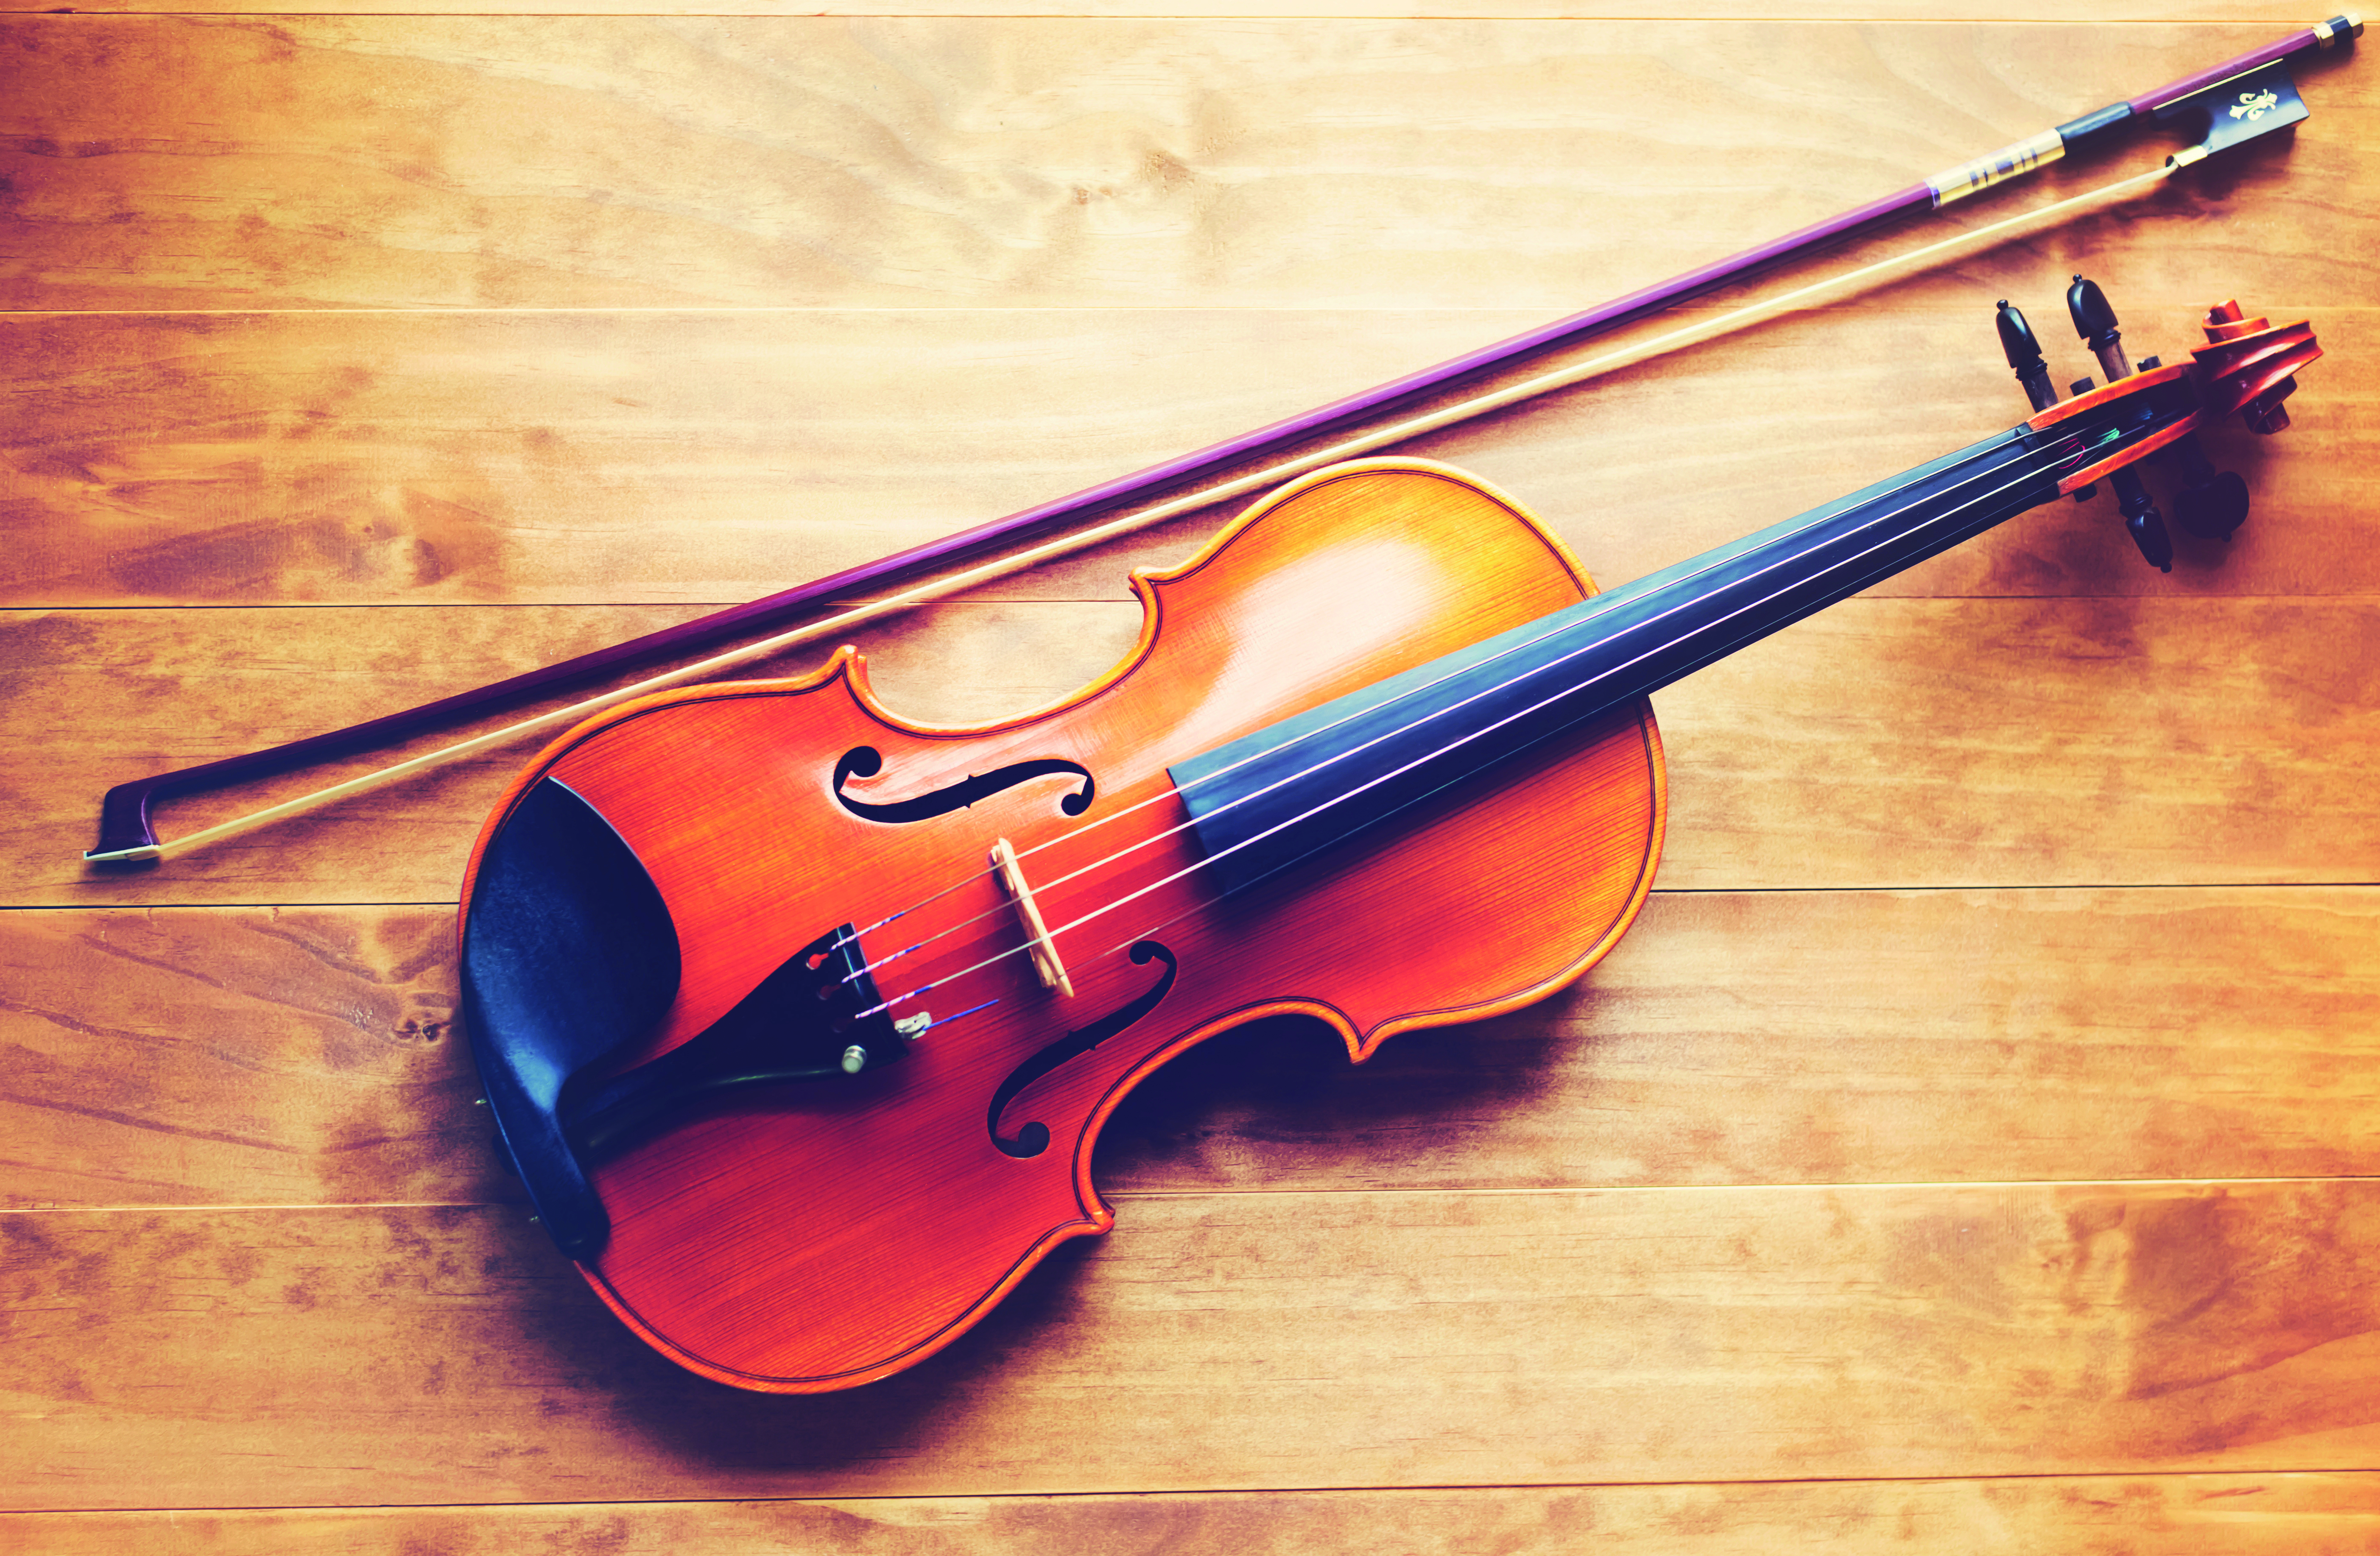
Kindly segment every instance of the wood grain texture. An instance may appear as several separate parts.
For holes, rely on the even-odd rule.
[[[1075,20],[1065,18],[14,17],[0,32],[0,74],[22,84],[0,108],[0,158],[16,233],[0,294],[14,308],[1160,305],[1581,308],[1879,197],[2058,123],[2239,55],[2313,19],[2282,6],[2285,27],[2234,9],[2216,28],[1857,27],[1818,22],[1287,18]],[[2323,197],[2354,175],[2348,149],[2372,141],[2371,89],[2337,63],[2308,67],[2326,132],[2255,151],[2125,214],[2119,230],[2073,228],[2047,244],[2125,248],[2159,281],[2129,296],[2195,298],[2207,259],[2279,261],[2347,288],[2371,210]],[[2169,150],[2154,136],[2124,158],[2091,157],[2046,179],[2072,193]],[[2209,223],[2244,197],[2244,219]]]
[[[549,6],[499,6],[446,1],[409,5],[394,14],[408,17],[480,15],[638,18],[655,15],[750,15],[796,20],[820,16],[1010,18],[1014,10],[984,0],[911,0],[904,4],[806,9],[790,19],[781,7],[760,6],[754,0],[740,7],[713,3],[671,8],[603,0],[558,14]],[[1739,0],[1676,0],[1549,4],[1545,0],[1488,0],[1462,7],[1463,17],[1551,20],[1624,21],[1651,18],[1676,25],[1717,19],[1739,22],[1774,20],[1774,12]],[[2088,18],[2104,23],[2180,21],[2207,28],[2253,24],[2265,30],[2256,42],[2306,27],[2313,18],[2302,6],[2291,10],[2286,0],[2094,0]],[[1199,0],[1194,4],[1144,0],[1104,0],[1049,13],[1068,19],[1197,18],[1229,23],[1251,19],[1248,0]],[[1798,14],[1830,19],[1905,24],[1938,20],[1938,8],[1922,0],[1819,0],[1797,8]],[[1378,5],[1364,0],[1299,0],[1297,17],[1358,20],[1385,18],[1442,19],[1451,7]],[[2072,25],[2079,13],[2041,0],[1997,0],[1961,7],[1964,12],[1990,19]],[[300,10],[246,2],[199,15],[343,15],[344,8],[322,6]],[[85,16],[184,11],[156,0],[91,8]],[[29,0],[13,0],[8,9],[30,11]]]
[[[2369,957],[2380,902],[2372,887],[2136,891],[1657,893],[1622,946],[1569,994],[1495,1021],[1399,1036],[1360,1068],[1319,1026],[1281,1021],[1209,1041],[1130,1098],[1103,1131],[1096,1181],[1120,1193],[1910,1182],[1917,1180],[2330,1176],[2360,1172],[2380,1129],[2380,987]],[[518,1187],[497,1167],[455,1011],[451,911],[411,909],[81,910],[0,914],[0,1041],[15,1057],[0,1114],[11,1209],[275,1204],[518,1203]]]
[[[520,1550],[600,1550],[607,1556],[714,1556],[757,1550],[830,1549],[879,1556],[919,1556],[962,1550],[1008,1556],[1090,1548],[1128,1556],[1221,1549],[1275,1556],[1368,1550],[1453,1556],[1488,1550],[1512,1556],[1559,1556],[1585,1543],[1626,1556],[1761,1556],[1787,1546],[1850,1553],[1960,1551],[2030,1556],[2050,1550],[2119,1550],[2129,1556],[2341,1556],[2368,1550],[2380,1526],[2380,1491],[2370,1474],[2295,1473],[1933,1481],[1755,1483],[1587,1488],[909,1499],[233,1512],[0,1515],[0,1550],[53,1556],[147,1552],[280,1556],[436,1550],[446,1556],[509,1556]]]
[[[917,1368],[853,1394],[785,1397],[721,1391],[633,1343],[515,1207],[12,1213],[0,1223],[17,1417],[6,1427],[22,1507],[311,1505],[348,1499],[363,1464],[382,1503],[1399,1486],[1430,1476],[1467,1485],[2317,1469],[2362,1460],[2380,1437],[2372,1383],[2380,1365],[2380,1189],[2364,1180],[2256,1183],[1120,1197],[1117,1232],[1048,1262],[982,1324]]]
[[[2249,1],[1939,7],[1828,1],[1784,22],[1730,2],[1597,21],[1514,0],[1439,15],[1332,0],[1302,16],[954,16],[509,15],[475,0],[462,15],[6,15],[0,43],[0,1151],[6,1550],[1386,1550],[2318,1551],[2375,1550],[2374,1414],[2374,673],[2375,103],[2368,56],[2301,72],[2313,119],[2156,197],[1424,444],[1530,501],[1609,586],[2009,424],[2022,413],[1986,326],[2000,296],[2032,312],[2061,382],[2087,369],[2056,303],[2073,270],[2106,285],[2137,356],[2174,349],[2214,297],[2313,321],[2324,344],[2277,440],[2218,440],[2258,502],[2239,539],[2151,573],[2097,505],[2041,510],[1662,695],[1674,799],[1668,865],[1637,933],[1566,995],[1476,1027],[1403,1035],[1353,1068],[1317,1029],[1271,1023],[1191,1054],[1112,1120],[1097,1164],[1122,1224],[1051,1261],[989,1325],[909,1377],[832,1400],[756,1400],[701,1384],[640,1347],[590,1300],[489,1160],[452,1007],[451,911],[468,838],[515,765],[501,757],[151,874],[86,876],[74,865],[105,784],[409,704],[982,520],[1362,387],[1772,235],[2301,27],[2316,13]],[[929,718],[982,720],[1048,701],[1113,663],[1138,626],[1123,573],[1186,555],[1217,512],[864,634],[887,701]],[[1949,213],[1967,226],[2144,163],[2146,141]],[[172,806],[167,834],[272,798],[269,787]]]
[[[0,977],[13,1078],[6,1085],[6,1175],[11,1206],[220,1203],[227,1190],[251,1203],[382,1202],[506,1198],[470,1066],[454,1030],[453,917],[445,910],[322,911],[260,909],[168,913],[11,914],[0,919]]]
[[[2357,883],[2380,878],[2380,801],[2366,779],[2380,736],[2376,621],[2367,600],[1852,600],[1667,690],[1656,700],[1676,770],[1663,887]],[[0,627],[17,670],[0,688],[21,743],[0,767],[0,852],[18,904],[452,901],[472,839],[522,754],[492,754],[369,799],[195,852],[170,870],[102,874],[81,866],[103,790],[133,777],[336,727],[363,713],[413,704],[660,620],[653,613],[329,609],[8,613]],[[936,609],[863,638],[888,706],[930,722],[1011,716],[1073,693],[1123,657],[1139,623],[1138,607],[1022,603]],[[379,765],[361,759],[176,803],[160,814],[169,836]]]
[[[1777,13],[1737,0],[1669,0],[1547,5],[1547,0],[1487,0],[1458,9],[1462,17],[1561,21],[1631,21],[1647,17],[1687,25],[1696,21],[1774,21]],[[2310,12],[2281,0],[2094,0],[2091,21],[2183,21],[2199,26],[2260,25],[2265,38],[2309,25]],[[784,7],[763,7],[753,0],[740,7],[707,3],[674,8],[607,0],[557,13],[551,7],[499,7],[444,0],[402,6],[399,17],[445,17],[449,14],[503,14],[506,17],[634,17],[745,14],[785,19]],[[1044,12],[1061,19],[1200,19],[1245,22],[1253,13],[1246,0],[1199,0],[1192,6],[1140,0],[1104,0]],[[795,20],[824,16],[879,20],[879,17],[990,17],[1008,20],[1014,11],[985,0],[908,0],[903,5],[801,9]],[[1912,25],[1937,19],[1937,8],[1923,0],[1817,0],[1796,12],[1824,18]],[[1358,3],[1354,0],[1299,0],[1297,15],[1332,19],[1444,19],[1452,7]],[[1988,5],[1966,5],[1962,11],[1988,19],[2074,25],[2079,12],[2041,0],[1994,0]],[[251,0],[211,14],[346,14],[346,7],[263,7]],[[111,5],[78,14],[140,14],[187,9],[147,0],[141,5]],[[25,0],[12,0],[12,9],[31,9]]]
[[[298,604],[735,603],[856,565],[1237,433],[1543,322],[1545,312],[1127,309],[1008,311],[84,315],[0,320],[0,511],[17,541],[0,560],[0,602],[18,606]],[[1961,276],[1869,308],[1831,308],[1424,439],[1409,451],[1475,470],[1528,501],[1608,585],[1628,581],[2014,424],[2025,410],[1992,344],[1990,299],[2013,295],[2032,309],[2063,376],[2093,366],[2075,342],[2052,338],[2064,271],[2028,256],[2022,275]],[[2102,270],[2139,355],[2185,353],[2210,290],[2234,286],[2277,317],[2314,316],[2328,356],[2307,371],[2289,435],[2266,440],[2230,428],[2207,440],[2211,455],[2252,480],[2254,513],[2228,546],[2183,537],[2174,574],[2142,567],[2108,501],[2044,508],[1877,587],[1886,596],[2356,595],[2380,589],[2380,559],[2362,538],[2380,463],[2380,404],[2350,366],[2380,350],[2380,312],[2287,287],[2265,296],[2222,266],[2201,266],[2197,290],[2150,309]],[[1237,502],[978,592],[979,597],[1124,599],[1128,568],[1177,561],[1245,505]],[[1746,404],[1793,408],[1744,435]]]

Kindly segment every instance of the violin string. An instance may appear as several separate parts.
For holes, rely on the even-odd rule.
[[[1474,673],[1577,627],[1578,621],[1552,627],[1485,657],[1419,683],[1385,699],[1296,734],[1203,774],[1187,784],[1161,786],[1146,798],[1017,851],[1019,862],[1050,848],[1073,841],[1172,797],[1220,779],[1251,763],[1265,760],[1358,720],[1420,695],[1460,676]],[[1005,904],[995,904],[914,943],[867,959],[862,967],[845,976],[844,983],[870,974],[978,922],[1007,911]],[[996,867],[988,867],[958,879],[923,899],[836,941],[835,948],[871,934],[956,891],[996,874]],[[1053,888],[1182,829],[1177,826],[1042,884],[1038,889]],[[1316,770],[1310,767],[1214,809],[1215,815]],[[1714,559],[1675,579],[1672,585],[1687,584],[1722,566],[1726,559]],[[1779,537],[1779,541],[1796,540],[1827,521],[1815,517],[1810,523]],[[1895,496],[1915,484],[1920,477],[1913,476],[1878,494],[1880,499]],[[1693,604],[1691,599],[1639,625],[1649,624]],[[1488,687],[1475,696],[1488,695],[1514,682],[1510,681]],[[1378,738],[1389,739],[1417,727],[1421,719]],[[1883,522],[1907,510],[1897,510],[1875,522]],[[1550,665],[1524,673],[1537,673]]]
[[[1045,850],[1073,841],[1175,795],[1220,779],[1247,764],[1270,758],[1300,743],[1324,736],[1352,721],[1365,718],[1420,695],[1460,676],[1471,674],[1579,626],[1575,621],[1554,626],[1474,662],[1416,684],[1385,699],[1282,740],[1279,744],[1248,754],[1200,776],[1187,784],[1163,787],[1146,798],[1018,850],[1019,862]],[[837,940],[835,948],[878,931],[959,890],[996,874],[995,867],[987,867],[953,882],[924,898]],[[1004,911],[997,904],[916,943],[872,959],[844,981],[873,972],[980,920]],[[1717,557],[1679,576],[1672,585],[1684,585],[1722,566],[1729,558]],[[1055,887],[1120,857],[1122,852],[1096,861],[1069,874],[1043,884],[1043,888]],[[1798,539],[1836,515],[1825,515],[1777,537],[1779,543]],[[1924,478],[1912,472],[1907,478],[1877,494],[1877,501],[1897,496]],[[1907,511],[1903,509],[1880,516],[1876,522],[1885,522]],[[1133,846],[1138,848],[1170,835],[1169,831]],[[1503,689],[1510,682],[1488,688],[1481,695]],[[1276,785],[1242,798],[1253,799]],[[1687,600],[1664,616],[1692,604]],[[1294,781],[1303,772],[1281,781]],[[1216,814],[1232,806],[1217,807]],[[1390,737],[1405,730],[1390,730]]]
[[[1214,862],[1305,820],[1411,770],[1529,715],[1657,655],[1684,645],[1694,633],[1689,633],[1656,645],[1631,659],[1610,667],[1572,686],[1561,689],[1523,709],[1482,729],[1471,731],[1398,767],[1332,797],[1263,831],[1212,854],[1204,855],[1186,866],[1080,915],[1065,923],[1047,931],[1048,937],[1053,941],[1058,935],[1071,931],[1115,911],[1150,893],[1188,876]],[[2014,489],[2038,475],[2052,472],[2078,462],[2088,451],[2079,434],[2061,434],[2050,448],[2040,451],[2029,451],[2019,459],[2000,468],[2021,467],[2021,472],[2015,478],[1962,501],[1941,515],[1941,519],[1953,519],[1973,510],[1996,496]],[[885,998],[857,1014],[862,1017],[876,1014],[917,997],[942,984],[972,974],[1009,958],[1030,950],[1038,941],[1028,939],[1023,943],[1001,951],[970,965],[898,995]],[[1362,746],[1337,754],[1241,799],[1230,802],[1236,805],[1286,783],[1293,782],[1339,760],[1356,754],[1369,745],[1413,729],[1447,709],[1441,709]],[[1052,887],[1073,880],[1121,859],[1126,855],[1195,826],[1195,821],[1183,824],[1144,839],[1046,885]],[[1741,606],[1717,621],[1725,621],[1771,602],[1791,588],[1810,581],[1806,578],[1801,578],[1772,593]],[[1829,567],[1826,573],[1835,573],[1903,537],[1891,537]],[[1848,533],[1855,535],[1906,513],[1918,505],[1912,503],[1881,515]],[[1099,960],[1128,946],[1154,930],[1136,935],[1120,945],[1089,959]],[[1441,785],[1398,806],[1397,812],[1420,802],[1448,786]],[[1547,667],[1537,667],[1488,691],[1499,690],[1510,686]],[[944,933],[953,933],[1000,910],[994,909],[965,921]],[[1769,572],[1792,561],[1801,560],[1801,553],[1794,556],[1779,558],[1762,572]],[[1533,745],[1578,721],[1572,720],[1529,742]],[[1861,581],[1860,587],[1876,578],[1888,575],[1898,568],[1888,568]],[[1283,870],[1297,862],[1293,860],[1275,868]],[[1621,632],[1633,631],[1646,622],[1633,624]],[[1668,615],[1692,602],[1682,602],[1681,606],[1663,615]],[[1694,630],[1699,633],[1717,621]],[[1201,904],[1189,912],[1200,911],[1206,905]],[[1185,913],[1167,922],[1174,923]],[[1564,659],[1575,657],[1569,654]]]
[[[1434,751],[1427,753],[1400,767],[1328,800],[1307,811],[1281,823],[1240,842],[1211,855],[1205,856],[1202,860],[1151,887],[1097,910],[1056,929],[1047,931],[1048,935],[1053,939],[1056,935],[1076,927],[1145,893],[1148,889],[1154,889],[1232,853],[1260,841],[1275,833],[1294,826],[1307,818],[1394,778],[1415,766],[1427,763],[1474,740],[1481,738],[1517,719],[1524,718],[1550,703],[1559,701],[1585,688],[1655,656],[1684,644],[1694,633],[1653,645],[1633,658],[1600,672],[1575,685],[1559,690],[1545,699],[1483,729],[1473,731]],[[1560,658],[1532,669],[1496,685],[1485,689],[1463,701],[1437,710],[1396,730],[1392,730],[1363,744],[1337,754],[1299,771],[1216,808],[1210,814],[1219,814],[1233,806],[1248,802],[1282,786],[1299,781],[1326,766],[1357,754],[1373,745],[1409,731],[1426,722],[1498,691],[1507,689],[1530,676],[1553,668],[1593,647],[1616,640],[1626,633],[1633,631],[1640,627],[1650,626],[1681,609],[1685,609],[1696,602],[1688,599],[1658,616],[1635,623],[1607,638],[1585,645]],[[2001,485],[1964,501],[1939,516],[1943,520],[1955,518],[1996,496],[2046,470],[2056,469],[2060,464],[2074,459],[2085,451],[2081,445],[2081,440],[2074,434],[2066,434],[2049,449],[2039,451],[2029,451],[2019,460],[2000,467],[2021,466],[2025,459],[2040,458],[2042,469],[2024,469],[2015,480]],[[1130,853],[1150,846],[1196,825],[1194,819],[1139,840],[1124,849],[1090,862],[1067,874],[1043,884],[1042,889],[1048,889],[1069,882],[1114,862]],[[996,954],[992,957],[965,969],[904,995],[886,1001],[864,1014],[899,1003],[953,977],[964,976],[1007,957],[1030,950],[1037,942],[1029,939],[1024,943]],[[996,906],[951,926],[921,945],[960,931],[976,923],[1002,912],[1003,907]],[[1912,504],[1877,516],[1846,534],[1855,535],[1906,513],[1916,505]],[[1771,601],[1786,591],[1781,589],[1776,593],[1747,603],[1718,620],[1723,621]],[[1888,545],[1895,537],[1880,542],[1876,546],[1831,566],[1827,572],[1836,572],[1879,549],[1884,545]],[[1792,561],[1803,560],[1805,553],[1796,553],[1779,558],[1761,572],[1771,572]],[[870,971],[906,954],[910,947],[871,963],[863,971]],[[1400,811],[1428,797],[1426,793],[1396,808]],[[1169,793],[1176,793],[1180,790],[1169,789],[1152,799],[1160,799]],[[1879,577],[1888,575],[1897,569],[1888,568],[1874,576]],[[1809,580],[1800,579],[1787,585],[1789,589]],[[1694,629],[1695,633],[1703,632],[1714,622]],[[1864,587],[1872,579],[1864,579],[1858,586]],[[1276,871],[1289,866],[1285,864],[1275,867]],[[1794,531],[1794,535],[1803,534],[1808,526],[1803,531]],[[1283,742],[1283,746],[1273,749],[1285,749],[1289,742]],[[1747,577],[1758,577],[1760,573],[1752,573]],[[853,973],[850,977],[858,977],[861,973]],[[1434,793],[1439,790],[1434,789],[1428,793]],[[1559,728],[1568,728],[1566,724]]]
[[[1127,949],[1138,940],[1160,934],[1172,926],[1208,910],[1211,903],[1195,903],[1172,918],[1153,926],[1143,929],[1087,960],[1094,961]],[[1609,712],[1612,705],[1606,704],[1602,708],[1571,718],[1537,732],[1497,759],[1499,762],[1511,760],[1601,713]],[[1468,774],[1456,774],[1423,791],[1414,795],[1375,816],[1366,826],[1377,825],[1427,802],[1472,775]],[[1701,653],[1695,661],[1678,673],[1682,676],[1708,664],[1750,642],[1756,641],[1765,633],[1756,627],[1740,635],[1714,645],[1709,652]],[[1294,867],[1325,847],[1329,846],[1327,842],[1309,850],[1305,853],[1281,862],[1259,875],[1244,884],[1253,885]],[[1845,594],[1852,594],[1873,583],[1892,575],[1906,564],[1888,561],[1857,580]],[[1570,693],[1562,692],[1529,708],[1524,709],[1487,730],[1475,731],[1463,738],[1466,741],[1491,732],[1497,727],[1526,718],[1531,713],[1551,702],[1558,701]],[[1349,796],[1342,795],[1326,802],[1301,815],[1281,824],[1257,838],[1243,840],[1245,844],[1260,841],[1262,837],[1284,829],[1311,815],[1329,808]],[[1949,512],[1940,516],[1945,519],[1952,519],[1997,492],[1985,494],[1974,502]],[[1738,615],[1777,597],[1773,595],[1759,601],[1751,602],[1729,615]],[[1418,759],[1408,766],[1422,765],[1433,759],[1450,746]],[[1662,652],[1663,648],[1656,648],[1628,663],[1641,662],[1642,658]],[[1860,557],[1854,556],[1838,566],[1858,561]],[[1214,857],[1221,857],[1234,850],[1227,849]],[[1671,644],[1665,646],[1676,646],[1681,640],[1672,640]],[[1622,665],[1612,667],[1614,670],[1628,668]],[[1462,744],[1461,740],[1453,744]],[[1879,548],[1870,548],[1871,551]]]

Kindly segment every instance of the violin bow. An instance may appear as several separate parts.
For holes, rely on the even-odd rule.
[[[2143,94],[2056,126],[1839,215],[1551,323],[1245,434],[1004,517],[771,596],[419,706],[281,745],[120,784],[104,794],[98,845],[82,855],[91,864],[142,864],[351,797],[528,735],[556,730],[638,696],[701,680],[1304,473],[1551,392],[1875,281],[2097,203],[2131,197],[2217,152],[2307,118],[2286,65],[2295,55],[2352,45],[2363,22],[2348,12]],[[2016,180],[2078,149],[2144,126],[2187,124],[2203,112],[2209,125],[2202,139],[2149,171],[1594,358],[1422,414],[1068,534],[1068,524],[1219,475],[1259,457],[1401,409],[1553,348],[1573,346],[1832,246]],[[707,648],[842,599],[974,561],[969,566],[794,629],[170,840],[156,838],[150,811],[158,799],[263,778],[392,742],[476,714],[656,657]]]

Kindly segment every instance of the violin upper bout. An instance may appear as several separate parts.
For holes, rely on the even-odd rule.
[[[1597,591],[1589,575],[1552,530],[1520,502],[1467,473],[1427,460],[1378,459],[1346,463],[1311,473],[1249,507],[1180,565],[1134,576],[1148,614],[1133,673],[1163,675],[1177,683],[1164,740],[1166,761],[1177,760],[1575,603]]]
[[[1170,644],[1177,617],[1191,651],[1162,655],[1219,714],[1184,720],[1194,733],[1171,754],[1176,774],[1186,760],[1577,604],[1597,591],[1589,575],[1549,527],[1515,500],[1461,470],[1427,461],[1382,458],[1319,470],[1255,505],[1181,567],[1146,580]],[[1543,996],[1577,977],[1615,943],[1645,899],[1661,848],[1666,789],[1658,730],[1647,705],[1551,742],[1527,763],[1415,810],[1395,838],[1358,856],[1334,854],[1296,887],[1241,902],[1236,917],[1262,938],[1319,946],[1355,923],[1385,948],[1414,928],[1378,923],[1383,901],[1448,903],[1424,935],[1453,950],[1391,970],[1378,967],[1340,1000],[1342,1029],[1359,1057],[1391,1031],[1483,1017]]]
[[[1433,460],[1384,457],[1345,462],[1311,472],[1252,503],[1180,565],[1135,573],[1134,583],[1151,597],[1181,595],[1183,585],[1218,569],[1239,576],[1260,568],[1269,573],[1316,556],[1334,559],[1346,581],[1371,582],[1360,571],[1365,561],[1389,554],[1374,549],[1374,542],[1390,541],[1428,552],[1451,551],[1444,564],[1476,573],[1511,569],[1528,573],[1551,563],[1568,586],[1550,589],[1548,610],[1597,592],[1591,576],[1550,526],[1517,499],[1475,475]]]

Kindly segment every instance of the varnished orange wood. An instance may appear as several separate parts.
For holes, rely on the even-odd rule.
[[[1199,1038],[1269,1014],[1318,1016],[1363,1059],[1393,1031],[1494,1015],[1562,987],[1614,944],[1648,891],[1661,836],[1662,765],[1648,707],[1560,739],[1373,842],[1226,904],[1205,882],[1166,765],[1576,601],[1593,585],[1550,533],[1509,497],[1426,461],[1369,461],[1321,471],[1257,505],[1179,570],[1135,576],[1146,620],[1134,651],[1076,698],[1024,718],[968,730],[907,725],[875,702],[855,652],[811,678],[660,694],[589,721],[540,755],[493,817],[552,775],[609,818],[653,875],[678,929],[684,970],[677,999],[632,1065],[701,1032],[803,946],[842,923],[858,924],[880,985],[899,1014],[978,1012],[928,1032],[906,1061],[846,1082],[749,1092],[635,1151],[595,1175],[613,1228],[586,1273],[618,1313],[654,1344],[698,1372],[750,1387],[798,1392],[865,1382],[924,1357],[961,1333],[1056,1244],[1111,1224],[1088,1172],[1099,1127],[1131,1086]],[[862,744],[882,753],[882,771],[844,790],[873,804],[912,798],[1013,763],[1056,757],[1088,768],[1099,797],[1080,824],[1057,808],[1073,779],[1038,779],[929,822],[893,825],[848,814],[832,798],[837,758]],[[1002,1111],[1003,1134],[1043,1121],[1051,1147],[1022,1159],[994,1147],[987,1108],[1004,1079],[1043,1047],[1140,997],[1162,973],[1122,953],[1146,935],[1178,958],[1174,983],[1148,1017],[1024,1089]],[[1014,838],[1074,983],[1066,999],[1035,977],[1014,910],[984,864],[992,838]]]

